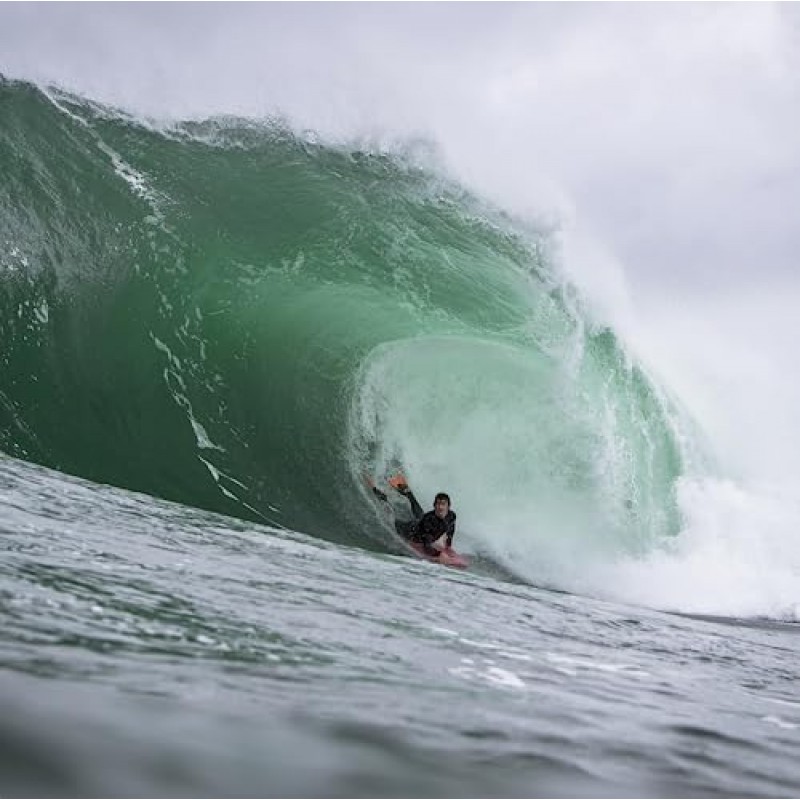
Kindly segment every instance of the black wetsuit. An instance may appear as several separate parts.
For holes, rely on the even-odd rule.
[[[435,558],[440,555],[440,551],[432,545],[443,535],[447,535],[447,547],[451,546],[455,530],[456,513],[450,509],[444,518],[438,517],[434,511],[424,512],[410,489],[402,493],[409,500],[414,517],[413,521],[395,521],[395,527],[399,535],[408,541],[420,544],[424,552],[428,555]]]

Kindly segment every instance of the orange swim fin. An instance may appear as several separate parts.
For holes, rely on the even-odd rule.
[[[388,480],[388,484],[398,491],[404,491],[408,489],[408,484],[406,479],[403,473],[397,473]]]

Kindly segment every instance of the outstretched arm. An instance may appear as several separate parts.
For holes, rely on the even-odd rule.
[[[388,503],[388,499],[386,494],[375,486],[371,486],[371,490],[377,499],[378,498],[380,501]]]
[[[411,490],[408,488],[401,492],[410,502],[412,513],[415,520],[419,520],[424,516],[424,512]]]

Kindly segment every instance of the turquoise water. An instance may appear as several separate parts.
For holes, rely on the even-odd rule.
[[[683,579],[706,583],[695,562],[696,512],[727,491],[690,419],[612,330],[589,316],[579,290],[562,277],[550,235],[504,213],[415,155],[319,141],[278,122],[223,118],[182,124],[146,122],[73,96],[5,80],[0,88],[0,456],[3,561],[0,570],[3,765],[0,789],[14,794],[421,795],[793,795],[798,790],[795,627],[765,618],[795,619],[790,602],[733,619],[729,597],[711,594],[697,607],[683,600]],[[365,473],[381,481],[401,466],[424,505],[439,489],[450,492],[460,519],[456,546],[472,557],[475,569],[461,574],[405,557],[364,485]],[[706,611],[703,619],[664,611]]]
[[[498,519],[495,497],[554,538],[569,533],[585,548],[600,537],[612,551],[638,552],[679,531],[674,489],[685,459],[661,395],[623,351],[611,330],[593,326],[584,318],[577,293],[560,279],[549,257],[547,237],[525,228],[440,176],[401,157],[309,143],[277,124],[225,119],[155,129],[69,96],[46,97],[28,85],[5,83],[0,165],[9,179],[3,186],[1,234],[6,245],[0,290],[6,371],[0,384],[3,448],[9,454],[74,474],[180,502],[369,547],[375,514],[363,495],[362,472],[381,477],[401,463],[423,497],[446,482],[453,496],[479,499],[470,512],[476,547],[492,548],[489,521]]]

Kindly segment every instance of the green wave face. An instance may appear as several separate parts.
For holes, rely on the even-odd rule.
[[[560,281],[548,260],[546,241],[410,159],[305,141],[279,125],[220,119],[157,130],[76,98],[46,96],[30,85],[0,83],[0,448],[13,455],[92,479],[239,516],[261,519],[342,541],[377,547],[383,533],[361,480],[364,471],[382,477],[401,464],[423,502],[439,489],[450,491],[469,547],[509,558],[543,548],[568,561],[578,552],[644,552],[679,528],[673,490],[683,462],[670,411],[637,365],[629,362],[612,331],[587,325],[576,293]]]

